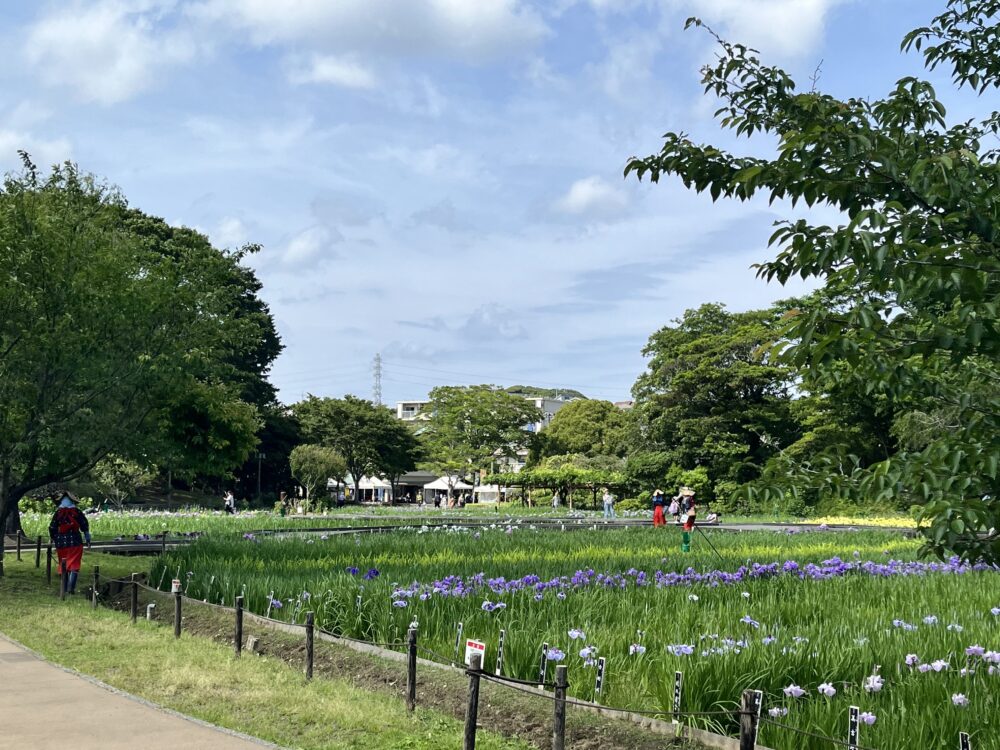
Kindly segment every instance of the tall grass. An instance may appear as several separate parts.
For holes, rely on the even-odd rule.
[[[458,622],[464,623],[464,635],[488,642],[487,665],[493,666],[499,629],[506,629],[505,675],[534,679],[543,641],[565,652],[573,695],[593,699],[594,669],[579,652],[589,646],[608,661],[603,703],[634,708],[669,710],[674,670],[685,672],[683,710],[734,709],[744,688],[765,691],[765,709],[790,709],[780,720],[797,727],[843,738],[849,704],[876,715],[875,725],[863,727],[863,744],[881,749],[952,746],[959,730],[973,732],[982,748],[1000,736],[1000,672],[981,657],[965,655],[970,646],[1000,651],[1000,578],[995,570],[962,572],[953,567],[888,577],[861,572],[860,561],[916,560],[917,543],[888,532],[710,534],[721,560],[700,536],[692,553],[680,554],[677,530],[545,531],[500,526],[483,531],[401,531],[389,535],[291,536],[264,539],[208,538],[164,558],[153,570],[154,582],[180,576],[192,597],[230,604],[242,593],[250,610],[301,623],[307,610],[315,611],[318,625],[333,632],[378,642],[401,642],[410,623],[418,621],[421,645],[451,656]],[[839,556],[849,563],[828,580],[801,579],[795,572],[724,582],[670,585],[672,572],[721,570],[732,573],[755,562],[823,563]],[[760,743],[780,749],[806,747],[800,737],[765,725]],[[943,659],[949,666],[925,672],[904,662],[915,653],[923,664]],[[878,672],[886,684],[878,693],[864,690],[865,679]],[[697,722],[720,731],[734,730],[725,717]],[[801,698],[787,698],[782,690],[794,683],[808,692]],[[821,683],[832,683],[838,693],[829,699],[816,691]],[[967,708],[951,703],[957,693],[969,698]],[[571,639],[570,630],[583,630],[584,638]]]

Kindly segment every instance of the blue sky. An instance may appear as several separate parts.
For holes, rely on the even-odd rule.
[[[623,400],[644,363],[640,352],[650,333],[703,301],[719,301],[741,311],[802,291],[756,281],[750,265],[769,257],[766,240],[776,219],[802,216],[803,210],[761,202],[713,204],[669,179],[656,187],[621,178],[627,157],[658,151],[662,133],[675,128],[740,151],[767,151],[769,140],[736,142],[712,121],[715,102],[701,94],[697,68],[713,57],[711,41],[703,31],[682,31],[685,17],[697,14],[728,39],[747,41],[803,84],[822,60],[820,86],[837,95],[881,96],[899,76],[922,73],[918,57],[897,51],[902,34],[940,12],[944,0],[558,0],[546,3],[507,0],[90,0],[86,2],[4,3],[0,8],[0,44],[6,51],[0,78],[0,168],[12,170],[23,147],[42,165],[69,158],[121,187],[133,205],[175,223],[200,228],[220,247],[258,241],[265,249],[253,260],[287,349],[273,370],[283,401],[295,401],[305,394],[371,396],[371,358],[383,353],[385,401],[422,397],[435,384],[485,382],[575,387],[594,397]],[[838,218],[821,207],[812,214],[828,222]]]

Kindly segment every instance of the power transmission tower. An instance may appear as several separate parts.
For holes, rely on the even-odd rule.
[[[375,354],[373,365],[373,374],[374,378],[373,385],[373,399],[376,404],[382,405],[382,360],[380,352]]]

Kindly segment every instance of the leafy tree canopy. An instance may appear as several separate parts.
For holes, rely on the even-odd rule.
[[[514,395],[492,385],[446,386],[434,388],[430,393],[430,402],[426,408],[432,415],[424,434],[431,470],[444,474],[465,476],[472,469],[485,468],[498,456],[511,456],[528,444],[530,436],[524,427],[541,419],[541,411],[520,395]]]
[[[309,395],[305,400],[294,405],[293,412],[300,422],[305,440],[333,449],[342,456],[354,482],[356,497],[361,476],[399,476],[415,464],[418,446],[410,430],[395,418],[390,408],[347,394],[343,399],[323,398]]]
[[[605,455],[624,455],[627,424],[627,415],[608,401],[583,399],[570,402],[557,411],[549,424],[538,436],[532,451],[533,462],[549,456],[578,453],[590,456]]]
[[[328,479],[342,480],[347,471],[347,464],[343,457],[334,449],[315,444],[303,444],[295,447],[291,452],[289,459],[290,468],[293,475],[305,488],[307,501],[314,500],[317,491],[326,487]]]
[[[214,250],[207,241],[164,246],[133,227],[137,213],[129,211],[121,194],[67,163],[42,177],[25,157],[25,172],[5,178],[0,195],[0,359],[0,523],[10,516],[15,520],[18,500],[32,489],[82,476],[106,455],[159,463],[166,452],[162,417],[180,403],[196,402],[199,425],[184,424],[190,410],[171,415],[177,437],[200,436],[198,443],[179,443],[186,457],[220,470],[240,463],[253,446],[258,425],[255,408],[241,399],[241,389],[221,370],[234,353],[252,350],[262,333],[259,319],[240,318],[240,296],[231,284],[240,256]]]
[[[774,362],[763,347],[773,341],[784,309],[730,313],[720,304],[705,304],[653,334],[643,352],[649,359],[648,370],[639,377],[633,389],[635,429],[632,434],[633,448],[654,458],[665,453],[661,468],[639,471],[644,479],[653,479],[661,469],[674,465],[690,468],[705,466],[712,481],[744,482],[756,477],[766,460],[776,452],[776,444],[786,444],[797,432],[789,407],[793,372],[788,366]]]
[[[817,279],[842,296],[839,306],[792,315],[777,351],[809,381],[851,381],[862,393],[890,398],[900,406],[924,410],[933,405],[951,410],[943,430],[879,463],[844,465],[839,456],[815,460],[797,476],[797,486],[820,486],[829,492],[879,500],[904,494],[923,504],[928,547],[940,555],[956,552],[971,558],[1000,559],[1000,504],[996,503],[1000,457],[1000,393],[998,386],[1000,271],[1000,152],[994,142],[1000,131],[1000,112],[987,110],[978,118],[949,124],[946,110],[930,83],[916,76],[902,77],[883,99],[836,97],[816,89],[800,90],[785,71],[763,64],[753,49],[719,40],[719,60],[702,71],[705,90],[720,99],[720,124],[740,135],[769,134],[778,145],[772,157],[741,156],[711,145],[696,144],[683,133],[668,133],[660,153],[630,161],[625,172],[655,181],[668,174],[713,197],[746,200],[759,195],[812,205],[820,201],[842,211],[843,221],[834,227],[799,219],[780,222],[772,238],[778,255],[758,269],[761,277],[783,283],[794,276]],[[949,68],[954,84],[980,93],[1000,87],[1000,3],[996,0],[949,0],[944,13],[904,37],[902,49],[922,51],[926,66]]]

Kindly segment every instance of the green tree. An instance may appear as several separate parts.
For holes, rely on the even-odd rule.
[[[738,156],[711,145],[698,145],[681,133],[668,133],[661,153],[630,161],[625,172],[657,181],[664,175],[677,175],[685,185],[719,198],[749,199],[756,195],[831,205],[845,216],[837,226],[818,225],[804,219],[782,221],[772,237],[778,256],[758,269],[762,278],[784,282],[794,276],[817,279],[842,296],[839,305],[792,316],[778,349],[785,362],[798,366],[808,388],[811,378],[849,378],[863,393],[890,397],[902,411],[934,402],[955,409],[948,426],[918,449],[907,448],[871,466],[816,461],[799,478],[801,485],[818,484],[833,493],[880,501],[904,493],[923,504],[928,547],[941,556],[955,551],[969,558],[1000,559],[1000,480],[1000,398],[996,365],[1000,351],[1000,215],[998,151],[992,142],[1000,132],[1000,111],[948,125],[946,110],[930,83],[915,76],[902,77],[885,98],[839,98],[815,89],[799,90],[787,72],[763,64],[754,50],[719,40],[719,61],[703,70],[704,89],[721,99],[721,124],[741,135],[767,134],[778,150],[771,156]],[[1000,3],[995,0],[949,0],[943,14],[905,36],[902,48],[922,51],[926,66],[949,68],[955,84],[981,93],[1000,86]]]
[[[424,446],[411,429],[404,423],[394,419],[391,427],[387,428],[378,449],[378,458],[377,463],[379,475],[388,480],[392,484],[391,501],[395,501],[401,476],[416,469],[418,464],[425,456]]]
[[[307,508],[311,508],[315,500],[316,491],[326,487],[328,479],[342,480],[347,470],[347,464],[343,457],[334,449],[315,444],[304,444],[296,447],[290,452],[289,461],[292,474],[305,488]]]
[[[589,456],[623,456],[625,452],[626,428],[627,416],[610,401],[579,399],[570,402],[557,411],[549,424],[538,436],[532,448],[532,463],[550,456],[565,454],[583,454]]]
[[[432,414],[423,437],[428,451],[428,466],[434,471],[447,476],[466,477],[471,470],[488,468],[497,457],[512,457],[529,443],[530,434],[525,427],[542,419],[540,410],[522,396],[511,394],[492,385],[445,386],[432,389],[427,409]]]
[[[95,466],[91,472],[91,477],[97,485],[105,499],[120,510],[130,498],[134,497],[137,490],[140,486],[150,483],[155,477],[157,473],[152,468],[135,461],[115,455],[108,455],[101,459]]]
[[[190,449],[206,453],[218,446],[232,463],[240,463],[252,447],[258,424],[254,407],[241,400],[238,390],[218,376],[218,363],[259,334],[259,327],[237,319],[237,302],[225,284],[237,259],[206,244],[196,247],[177,247],[169,254],[132,230],[125,218],[127,211],[121,194],[67,163],[43,178],[25,157],[25,172],[5,178],[0,195],[0,349],[0,521],[18,525],[17,502],[31,489],[84,476],[107,454],[161,463],[162,418],[192,393],[204,408],[200,418],[214,438]],[[182,431],[186,412],[172,417],[171,424]]]
[[[780,307],[771,310],[731,313],[719,304],[706,304],[697,309],[686,311],[683,317],[652,335],[644,351],[650,363],[633,388],[636,447],[644,452],[663,452],[669,455],[669,464],[686,468],[705,467],[712,482],[745,482],[757,477],[765,461],[776,452],[777,444],[785,444],[796,435],[796,425],[790,411],[792,370],[769,359],[762,347],[773,340],[783,311]]]
[[[355,497],[359,497],[361,476],[377,476],[384,473],[390,452],[394,462],[405,462],[404,458],[389,450],[389,446],[402,444],[400,430],[407,430],[389,408],[348,394],[343,399],[323,398],[309,395],[305,400],[294,405],[292,410],[301,423],[303,434],[308,441],[334,449],[343,457],[354,484]],[[397,470],[399,463],[393,463],[392,467]]]

